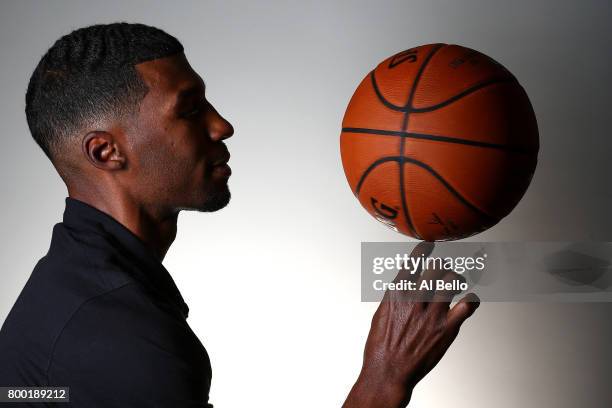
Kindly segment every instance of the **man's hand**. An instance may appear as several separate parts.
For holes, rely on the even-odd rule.
[[[456,337],[463,322],[475,311],[479,304],[479,298],[473,294],[465,295],[451,310],[450,303],[457,292],[443,291],[422,291],[418,293],[394,290],[386,292],[380,305],[374,315],[365,348],[364,359],[362,370],[343,407],[348,408],[389,408],[404,407],[408,404],[414,387],[440,360]],[[398,282],[405,279],[417,282],[418,289],[422,280],[441,279],[450,282],[463,277],[453,272],[442,270],[426,270],[421,277],[419,271],[412,272],[402,269],[394,280]],[[434,244],[429,242],[421,242],[412,252],[411,257],[427,256],[432,252]]]

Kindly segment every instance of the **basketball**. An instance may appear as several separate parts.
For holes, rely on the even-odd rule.
[[[362,80],[351,99],[343,119],[340,146],[343,167],[351,189],[361,204],[372,216],[392,229],[415,238],[429,241],[461,239],[481,232],[493,226],[510,213],[524,195],[536,168],[539,142],[536,118],[527,94],[514,76],[498,62],[479,52],[459,45],[431,44],[405,50],[384,60]]]

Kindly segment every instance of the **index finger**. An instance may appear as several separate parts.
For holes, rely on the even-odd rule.
[[[413,268],[408,268],[409,265],[404,265],[404,267],[400,268],[396,276],[393,281],[395,283],[405,280],[416,281],[420,275],[423,268],[423,262],[419,262],[418,264],[413,263]],[[428,241],[423,241],[418,243],[410,254],[410,258],[424,258],[430,255],[434,249],[435,243]]]

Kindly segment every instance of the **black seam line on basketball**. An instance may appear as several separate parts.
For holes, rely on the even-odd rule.
[[[385,99],[385,98],[380,91],[377,84],[375,76],[375,70],[372,70],[370,74],[371,82],[376,95],[378,98],[383,104],[385,106],[393,110],[404,112],[404,108],[400,106],[392,104],[392,103]]]
[[[429,112],[437,110],[446,106],[462,98],[479,90],[493,85],[502,83],[515,82],[515,78],[511,77],[504,77],[502,78],[495,78],[482,82],[471,87],[449,98],[444,101],[431,106],[420,108],[415,108],[411,106],[407,108],[411,113],[416,113]]]
[[[426,57],[423,63],[419,68],[414,80],[410,91],[408,100],[406,104],[403,108],[407,114],[411,112],[412,104],[417,88],[419,82],[427,66],[437,51],[448,45],[441,43],[440,44],[436,44],[430,52]]]
[[[533,150],[507,145],[476,141],[446,136],[407,132],[362,128],[348,128],[342,128],[342,132],[365,134],[371,134],[387,136],[402,137],[411,139],[418,139],[461,144],[485,148],[491,148],[515,153],[532,154],[537,153],[537,150]]]
[[[387,107],[395,111],[415,113],[430,112],[444,107],[474,92],[492,85],[503,83],[516,82],[516,80],[513,76],[491,79],[477,84],[443,101],[431,106],[420,108],[416,108],[409,106],[402,106],[394,105],[384,98],[378,87],[375,77],[374,71],[371,71],[370,76],[375,93],[380,101]]]
[[[362,185],[365,180],[371,171],[380,165],[387,162],[400,162],[399,158],[402,156],[388,156],[382,158],[375,161],[365,170],[360,179],[356,187],[356,191],[355,192],[356,196],[359,196]]]
[[[363,174],[357,185],[356,191],[356,195],[359,196],[362,185],[367,177],[375,168],[384,163],[389,162],[408,163],[416,165],[422,168],[428,172],[441,182],[446,189],[450,192],[463,204],[482,217],[488,220],[494,221],[496,218],[488,214],[471,203],[456,190],[452,186],[449,182],[448,182],[430,166],[418,160],[404,156],[388,156],[377,160],[370,165]]]
[[[422,239],[422,238],[414,226],[411,219],[404,187],[405,183],[403,169],[404,163],[403,161],[399,163],[399,186],[402,204],[402,209],[409,228],[418,239]],[[437,44],[432,48],[419,68],[410,89],[408,100],[405,106],[406,109],[411,106],[420,79],[426,67],[433,56],[438,50],[445,46],[445,44]],[[404,114],[401,131],[406,131],[410,112],[407,109]],[[400,138],[400,144],[399,155],[403,156],[404,154],[406,138]]]

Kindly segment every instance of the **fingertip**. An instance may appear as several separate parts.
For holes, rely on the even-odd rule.
[[[475,311],[475,310],[479,308],[480,304],[480,298],[474,293],[471,292],[467,294],[460,301],[463,305],[462,307],[466,309],[466,313],[468,317],[472,315]]]
[[[468,302],[472,304],[475,310],[476,309],[480,306],[481,301],[480,300],[480,299],[475,293],[471,292],[467,294],[466,294],[464,298],[466,302]]]
[[[435,246],[435,242],[431,241],[422,241],[417,244],[413,250],[411,255],[414,256],[421,256],[421,255],[426,257],[430,255],[432,253]]]
[[[448,319],[451,324],[458,329],[462,324],[466,320],[473,314],[480,304],[480,299],[476,294],[472,293],[468,293],[453,307],[449,311]]]

